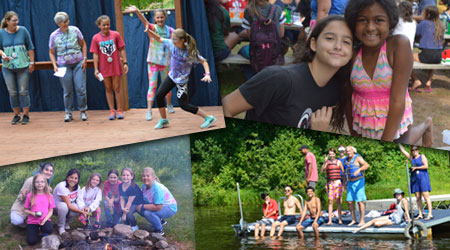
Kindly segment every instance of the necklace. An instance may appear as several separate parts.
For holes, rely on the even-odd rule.
[[[108,63],[112,63],[113,61],[113,59],[110,54],[108,54],[107,61]],[[104,37],[107,37],[105,36],[100,32],[102,39],[102,40],[105,45],[105,42]],[[112,33],[108,32],[108,40],[106,41],[110,41],[110,34]]]

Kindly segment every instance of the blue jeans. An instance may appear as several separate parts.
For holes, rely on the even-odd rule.
[[[105,211],[106,220],[107,224],[109,224],[113,226],[119,223],[120,219],[120,215],[115,212],[113,207],[113,214],[111,214],[111,209],[108,209],[106,206],[108,202],[105,200],[103,203],[104,213]]]
[[[155,230],[160,231],[162,230],[161,219],[172,217],[175,213],[169,206],[163,206],[161,210],[159,211],[153,211],[144,209],[141,211],[141,215],[150,223]]]
[[[132,204],[130,208],[130,212],[126,214],[126,220],[125,222],[121,221],[124,223],[133,227],[137,225],[136,218],[135,220],[134,214],[137,210],[136,211],[137,205]],[[120,216],[124,215],[123,214],[123,212],[121,212]]]
[[[64,77],[60,78],[60,81],[63,88],[64,104],[66,113],[72,113],[74,104],[73,97],[74,87],[76,93],[79,110],[83,111],[87,110],[86,80],[86,72],[83,72],[82,65],[82,61],[74,64],[60,66],[63,67],[68,67]]]
[[[29,81],[30,75],[28,67],[19,69],[10,69],[3,67],[2,70],[3,74],[7,87],[10,97],[10,101],[12,109],[21,107],[24,108],[30,108],[30,98],[28,88],[29,90]]]

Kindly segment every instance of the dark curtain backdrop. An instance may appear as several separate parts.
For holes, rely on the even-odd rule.
[[[48,50],[49,35],[58,28],[53,19],[54,14],[59,11],[64,11],[68,13],[70,18],[70,24],[78,27],[83,34],[89,50],[91,39],[99,30],[94,22],[97,17],[103,14],[110,16],[112,21],[111,29],[115,29],[114,6],[114,1],[110,0],[84,1],[70,0],[1,0],[0,5],[1,19],[8,10],[13,10],[19,14],[19,25],[25,26],[29,30],[35,47],[36,61],[49,61]],[[189,93],[193,104],[204,106],[220,105],[219,88],[215,68],[203,1],[184,1],[184,21],[187,32],[194,36],[197,42],[200,52],[208,61],[210,65],[213,82],[208,84],[200,81],[204,72],[201,65],[195,65],[189,84]],[[145,27],[135,15],[125,14],[123,17],[127,58],[129,63],[128,86],[130,108],[146,108],[146,95],[148,87],[147,65],[146,61],[149,39],[143,31]],[[59,111],[64,110],[62,88],[57,78],[53,76],[53,70],[41,70],[33,72],[30,81],[31,111]],[[103,84],[95,79],[92,67],[87,72],[87,85],[88,105],[89,109],[108,109]],[[11,112],[8,92],[2,75],[0,81],[0,112]],[[175,28],[175,14],[172,10],[165,24]],[[145,16],[152,22],[152,13],[148,12]],[[176,95],[174,94],[171,98],[176,105]],[[92,58],[92,54],[88,52],[88,58]]]

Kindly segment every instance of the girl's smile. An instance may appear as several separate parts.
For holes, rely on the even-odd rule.
[[[74,187],[78,184],[78,180],[79,178],[77,174],[75,173],[67,177],[67,181],[70,187]]]
[[[363,43],[364,46],[369,47],[381,47],[389,35],[390,28],[389,22],[389,18],[386,12],[382,6],[377,3],[375,3],[361,10],[356,20],[355,31],[355,35],[358,40]]]
[[[185,40],[183,39],[178,38],[175,34],[172,34],[172,40],[174,44],[176,47],[181,49],[185,48],[184,44]]]
[[[105,35],[109,35],[110,27],[110,20],[103,20],[98,26],[101,31],[102,34]]]
[[[100,182],[100,180],[98,176],[94,176],[91,180],[90,186],[93,188],[98,186]]]
[[[43,191],[45,187],[45,183],[46,181],[42,178],[37,178],[35,181],[34,185],[35,185],[36,190],[41,192],[42,191]]]
[[[166,18],[164,14],[160,12],[156,12],[154,17],[154,21],[158,26],[163,27],[164,27],[164,25]]]
[[[115,185],[117,183],[118,177],[116,174],[113,173],[109,175],[108,178],[109,182],[111,185]]]
[[[131,181],[132,177],[131,173],[127,171],[123,171],[122,176],[122,181],[125,183],[129,183]]]
[[[42,174],[48,179],[50,179],[53,175],[53,167],[49,166],[47,167],[46,167],[42,170]]]
[[[144,184],[150,186],[153,184],[154,180],[150,174],[148,173],[143,173],[142,178]]]

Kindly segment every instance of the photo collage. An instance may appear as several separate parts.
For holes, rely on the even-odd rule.
[[[450,242],[450,0],[126,0],[94,1],[19,0],[0,2],[0,141],[0,249],[40,250],[236,249],[448,249]]]

